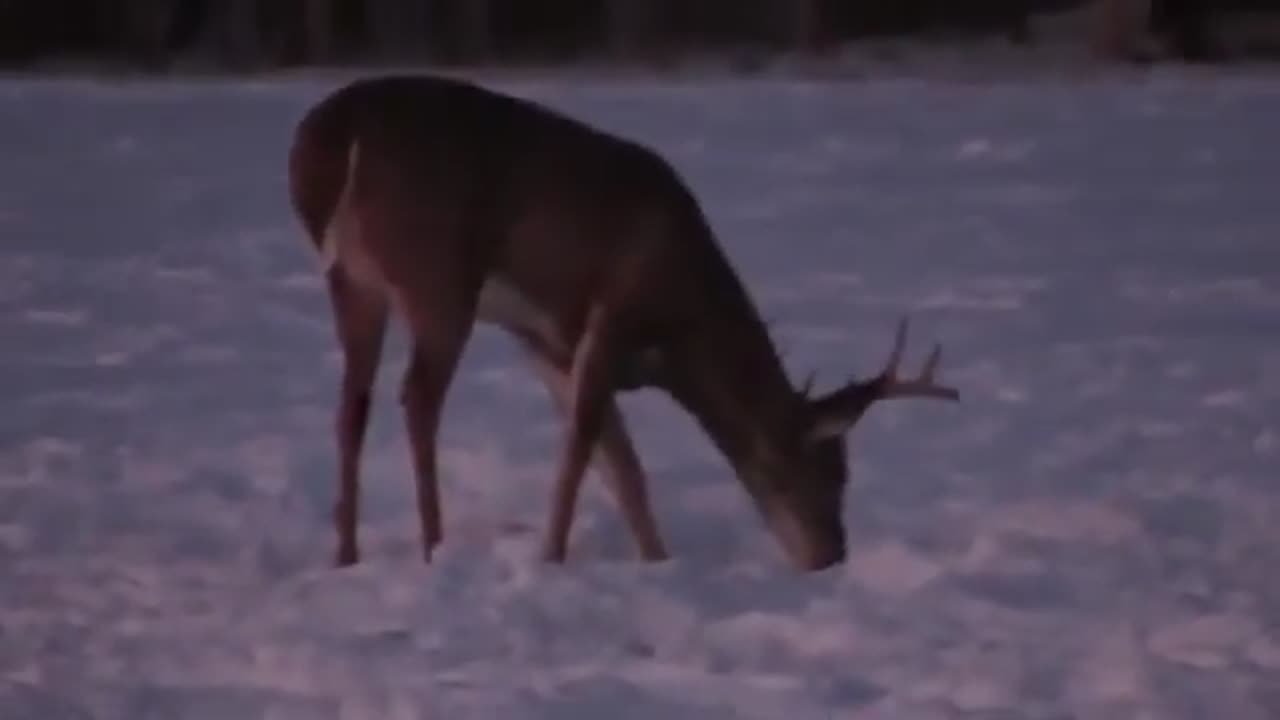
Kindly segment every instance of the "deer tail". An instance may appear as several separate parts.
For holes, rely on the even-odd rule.
[[[320,258],[322,271],[327,272],[336,264],[341,252],[340,246],[344,241],[349,242],[351,233],[357,230],[356,224],[357,220],[352,207],[352,198],[355,175],[360,158],[360,145],[358,139],[353,139],[348,150],[345,175],[341,191],[322,236],[320,247]]]

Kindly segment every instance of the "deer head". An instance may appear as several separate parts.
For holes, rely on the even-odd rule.
[[[908,378],[898,376],[909,323],[904,317],[898,324],[894,345],[882,370],[869,380],[852,379],[834,390],[813,396],[809,381],[796,394],[795,410],[785,429],[758,436],[749,453],[737,463],[739,472],[762,515],[792,561],[805,570],[819,570],[843,561],[846,554],[845,532],[842,518],[843,498],[848,476],[845,436],[875,402],[895,398],[925,398],[959,401],[958,390],[938,383],[936,377],[942,349],[936,344],[918,375]]]

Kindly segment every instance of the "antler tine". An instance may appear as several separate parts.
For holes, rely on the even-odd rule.
[[[800,393],[802,397],[810,397],[816,380],[816,371],[810,370],[806,376],[801,386]]]
[[[897,376],[897,369],[904,351],[908,324],[907,318],[903,317],[899,322],[894,344],[889,360],[882,374],[883,382],[882,397],[924,397],[959,401],[959,391],[952,387],[938,384],[936,380],[937,371],[940,364],[942,347],[940,343],[936,343],[926,360],[919,375],[912,379],[900,380]]]
[[[902,316],[899,320],[896,330],[894,343],[890,355],[882,372],[882,376],[889,378],[896,378],[897,373],[905,348],[906,339],[908,330],[909,320],[906,316]]]
[[[940,362],[941,352],[942,348],[940,342],[935,344],[922,369],[920,375],[920,379],[932,382],[934,380],[937,368]]]

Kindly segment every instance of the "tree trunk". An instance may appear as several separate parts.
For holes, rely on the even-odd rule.
[[[1148,60],[1153,51],[1147,30],[1151,7],[1151,0],[1094,0],[1094,49],[1104,57],[1125,60]]]
[[[259,0],[203,0],[200,10],[196,43],[202,55],[215,65],[225,68],[242,69],[263,60],[263,37],[259,14]],[[277,2],[280,0],[264,0],[268,2]]]
[[[111,42],[121,49],[129,61],[149,70],[163,69],[169,62],[170,42],[178,11],[179,0],[135,0],[119,7],[114,3],[100,3],[100,18],[105,20],[111,36]]]
[[[603,43],[614,58],[624,61],[643,59],[660,63],[666,58],[667,50],[665,39],[665,2],[661,0],[604,0],[605,25]]]
[[[301,0],[303,40],[303,61],[310,64],[324,63],[334,59],[334,37],[336,25],[336,0]]]
[[[789,48],[799,50],[807,54],[816,52],[820,47],[822,39],[819,32],[821,25],[821,13],[820,0],[778,0],[784,4],[786,43]]]
[[[460,43],[461,56],[464,61],[483,62],[493,59],[494,50],[491,0],[457,0],[458,4],[455,21]]]
[[[1173,51],[1183,58],[1189,60],[1209,60],[1217,58],[1221,53],[1213,35],[1212,24],[1212,3],[1208,0],[1163,0],[1156,3],[1156,10],[1153,14],[1152,29],[1166,35]]]
[[[428,22],[429,0],[370,0],[365,5],[372,55],[389,60],[413,60],[425,57],[428,49]]]

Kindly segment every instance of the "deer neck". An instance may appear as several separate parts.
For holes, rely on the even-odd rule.
[[[690,413],[733,468],[748,492],[759,502],[768,488],[763,486],[760,474],[752,471],[788,431],[795,417],[798,395],[792,386],[765,325],[744,293],[730,293],[727,304],[720,305],[719,312],[704,312],[696,329],[687,335],[671,369],[667,389],[677,403]]]

